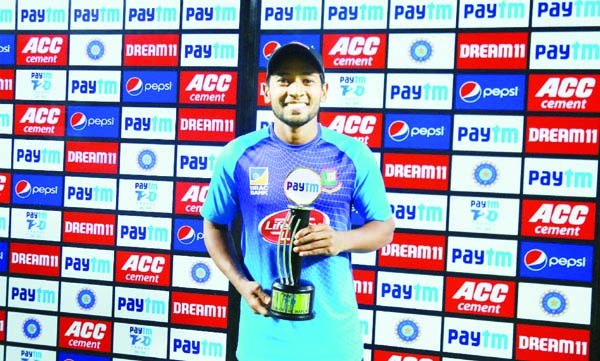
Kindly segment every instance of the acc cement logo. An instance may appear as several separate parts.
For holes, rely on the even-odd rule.
[[[565,312],[568,308],[568,300],[565,295],[561,292],[552,290],[545,293],[542,297],[540,301],[540,305],[545,313],[549,315],[554,317],[559,316]]]
[[[321,193],[322,190],[321,185],[321,178],[318,173],[317,173],[311,169],[300,167],[290,172],[287,176],[284,182],[284,192],[287,198],[295,204],[302,206],[306,206],[315,202]]]

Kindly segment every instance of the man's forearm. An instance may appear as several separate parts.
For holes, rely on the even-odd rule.
[[[207,249],[211,257],[217,266],[238,290],[240,286],[247,278],[244,274],[240,260],[235,248],[234,242],[231,234],[227,226],[218,224],[205,220],[204,223],[204,238]]]

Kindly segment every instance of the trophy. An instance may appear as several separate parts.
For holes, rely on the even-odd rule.
[[[289,173],[284,182],[284,192],[287,198],[294,203],[290,206],[283,225],[280,231],[277,243],[276,255],[278,278],[273,282],[272,289],[270,313],[272,317],[296,321],[313,319],[314,286],[306,281],[301,280],[302,258],[298,253],[293,252],[293,243],[297,231],[308,226],[312,208],[308,206],[315,202],[321,192],[320,176],[311,169],[300,167]]]

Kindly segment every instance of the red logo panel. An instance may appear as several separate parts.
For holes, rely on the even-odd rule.
[[[116,216],[111,214],[99,214],[75,212],[64,212],[63,227],[63,241],[66,242],[86,244],[91,244],[113,246],[115,242]]]
[[[457,69],[525,69],[527,65],[528,33],[458,33]]]
[[[193,293],[172,292],[171,319],[172,323],[184,324],[196,326],[215,327],[227,329],[228,302],[228,297],[223,295],[212,295]]]
[[[179,110],[178,137],[179,140],[192,141],[226,142],[235,139],[236,111],[232,109],[197,109],[183,108]]]
[[[443,155],[419,154],[395,154],[389,153],[383,155],[383,175],[385,187],[400,188],[438,190],[448,190],[449,156]]]
[[[438,271],[443,271],[444,267],[446,240],[445,236],[412,234],[398,233],[394,233],[392,242],[382,248],[378,251],[379,261],[379,265],[383,267],[388,267]]]
[[[323,47],[322,52],[324,65],[326,69],[333,69],[338,68],[347,69],[351,68],[368,69],[382,69],[385,67],[386,55],[386,34],[325,34],[323,38]]]
[[[180,74],[180,103],[189,104],[236,104],[237,96],[237,72],[200,72],[182,71]]]
[[[34,35],[18,35],[17,40],[17,65],[32,65],[55,66],[66,66],[68,54],[68,35],[45,35],[38,34]]]
[[[208,191],[209,183],[176,182],[176,195],[175,213],[180,214],[199,215],[206,198]]]
[[[270,106],[270,103],[265,102],[264,95],[265,95],[263,91],[262,84],[266,83],[266,72],[259,72],[258,75],[258,90],[257,88],[258,93],[257,100],[258,106],[264,106],[262,107]]]
[[[11,189],[11,174],[9,173],[0,173],[0,203],[9,203],[10,201]]]
[[[0,69],[0,100],[14,100],[14,91],[15,75],[15,71],[11,69]]]
[[[375,271],[353,269],[353,273],[354,279],[354,284],[357,301],[359,304],[368,305],[373,305],[375,300]]]
[[[118,171],[119,143],[89,142],[66,142],[66,150],[67,154],[65,167],[67,172],[97,173],[112,174],[116,174]]]
[[[60,273],[60,247],[56,246],[42,245],[35,245],[15,243],[10,242],[10,260],[9,273],[20,273],[34,275],[41,275],[58,277]]]
[[[462,278],[446,277],[446,294],[445,311],[452,312],[475,315],[479,315],[501,317],[514,317],[515,299],[515,283],[489,280],[467,279]]]
[[[598,134],[600,130],[600,118],[551,117],[532,117],[527,117],[527,135],[525,148],[526,152],[531,153],[568,154],[572,154],[599,155],[599,139]]]
[[[587,75],[531,74],[529,76],[528,111],[574,112],[600,112],[600,75]]]
[[[516,359],[521,360],[570,361],[589,361],[589,350],[590,332],[586,330],[581,330],[553,327],[549,327],[517,324],[516,352]]]
[[[179,56],[179,34],[151,34],[150,36],[146,34],[126,34],[124,37],[124,55],[123,66],[167,66],[174,67],[178,66]]]
[[[65,106],[45,106],[27,105],[15,104],[15,134],[20,135],[64,136],[65,132]]]
[[[112,324],[109,322],[94,320],[88,320],[65,317],[60,318],[60,335],[59,346],[65,348],[106,352],[111,352],[112,328]]]
[[[355,138],[363,142],[371,148],[380,148],[382,141],[381,137],[382,131],[382,113],[343,113],[321,112],[319,117],[320,123],[331,129]]]
[[[132,252],[117,251],[116,262],[116,272],[115,281],[121,282],[150,285],[166,286],[170,286],[170,264],[171,262],[169,254],[156,254]]]
[[[0,311],[0,341],[4,341],[5,339],[5,334],[6,326],[5,328],[6,322],[6,312],[4,311]]]
[[[521,235],[529,236],[570,239],[593,240],[595,233],[596,205],[592,203],[540,200],[524,200],[523,203]]]

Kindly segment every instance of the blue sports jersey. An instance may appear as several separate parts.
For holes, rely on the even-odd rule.
[[[379,166],[369,148],[359,141],[321,126],[316,138],[306,144],[296,146],[285,143],[276,137],[272,126],[237,138],[225,147],[217,162],[207,197],[201,212],[203,218],[218,224],[230,224],[237,213],[241,212],[243,223],[241,246],[245,269],[249,277],[259,283],[270,294],[273,281],[278,279],[276,259],[277,237],[291,202],[284,193],[284,181],[289,173],[299,167],[309,168],[321,176],[322,193],[312,205],[311,222],[327,222],[334,230],[343,231],[351,229],[350,215],[353,206],[367,221],[375,220],[384,221],[391,215]],[[310,256],[304,258],[301,279],[314,285],[314,319],[306,321],[288,321],[254,314],[245,301],[241,302],[240,324],[237,354],[239,360],[299,360],[303,361],[362,360],[363,346],[349,253],[342,253],[336,256]]]

